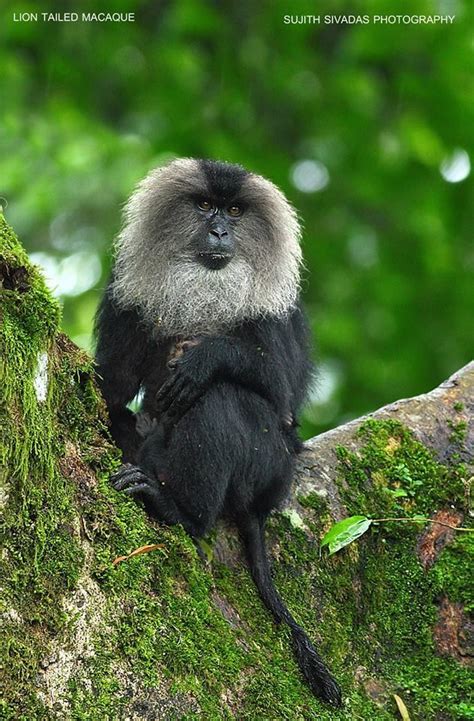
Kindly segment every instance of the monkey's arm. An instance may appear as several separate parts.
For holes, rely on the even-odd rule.
[[[123,451],[124,462],[134,461],[135,452],[141,440],[135,428],[135,416],[126,406],[134,397],[140,388],[142,369],[148,353],[148,345],[145,335],[140,326],[138,316],[134,310],[120,311],[113,303],[109,287],[104,295],[96,317],[95,331],[97,337],[96,360],[100,387],[108,408],[111,421],[111,433],[116,443]]]
[[[268,400],[283,419],[290,414],[295,416],[305,395],[311,366],[308,357],[307,331],[300,311],[296,310],[286,320],[266,319],[244,325],[235,334],[203,338],[199,344],[189,350],[176,362],[172,376],[161,388],[157,396],[158,412],[166,414],[167,423],[175,423],[188,410],[213,382],[221,380],[240,384],[257,393]]]

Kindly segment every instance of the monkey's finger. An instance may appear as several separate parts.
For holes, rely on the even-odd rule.
[[[114,483],[113,488],[118,491],[123,491],[127,487],[132,484],[136,482],[136,478],[134,475],[134,477],[123,479]]]
[[[187,384],[181,391],[176,401],[177,404],[180,404],[188,409],[202,396],[204,392],[204,388],[198,384],[192,383],[194,384]]]
[[[116,476],[128,470],[137,467],[132,465],[134,464],[129,463],[125,463],[120,466],[120,467],[111,477]]]
[[[137,467],[133,466],[128,467],[122,467],[119,471],[112,475],[110,479],[113,484],[117,483],[126,478],[137,471]]]
[[[131,464],[126,464],[128,465],[123,465],[118,471],[111,476],[112,479],[121,477],[135,472],[140,469],[138,467]]]
[[[170,388],[172,388],[174,384],[179,377],[179,374],[174,374],[164,382],[158,390],[156,394],[156,399],[166,396]]]
[[[158,405],[166,401],[167,398],[176,383],[177,377],[173,376],[173,377],[164,383],[160,388],[156,394],[155,399]]]
[[[142,483],[139,483],[124,490],[125,494],[146,502],[151,502],[156,505],[160,502],[161,496],[159,491],[152,482],[146,482]]]
[[[124,490],[128,485],[138,481],[139,480],[148,480],[144,473],[140,469],[136,468],[132,468],[124,472],[119,475],[112,477],[112,484],[115,489],[119,491]]]
[[[185,386],[179,395],[174,400],[172,404],[166,411],[166,422],[169,424],[176,425],[179,421],[199,399],[204,392],[196,386],[193,387]]]
[[[143,483],[139,483],[133,486],[128,487],[124,489],[124,493],[128,494],[129,495],[134,495],[140,493],[152,492],[151,491],[151,490],[148,484],[149,483],[144,482]]]
[[[186,380],[178,377],[168,389],[167,388],[166,394],[160,391],[157,397],[157,408],[160,413],[164,413],[176,402],[176,398],[181,394],[186,386]]]

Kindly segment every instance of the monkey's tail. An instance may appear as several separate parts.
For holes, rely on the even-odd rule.
[[[245,525],[239,528],[246,550],[249,565],[253,579],[264,603],[271,612],[277,622],[284,622],[290,627],[294,652],[299,666],[314,695],[335,706],[341,706],[341,690],[304,631],[294,620],[274,586],[265,544],[264,529],[264,519],[254,518],[246,519]]]

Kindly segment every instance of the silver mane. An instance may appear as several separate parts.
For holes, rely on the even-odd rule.
[[[301,232],[296,213],[281,191],[271,182],[258,175],[249,173],[244,176],[239,196],[245,203],[246,210],[235,229],[237,253],[226,267],[218,271],[208,269],[197,263],[189,247],[189,240],[198,230],[200,220],[189,197],[194,194],[206,195],[208,191],[206,176],[197,159],[177,159],[162,168],[152,170],[139,184],[125,207],[123,227],[116,241],[116,262],[112,290],[115,303],[121,308],[137,307],[145,321],[154,326],[159,335],[189,335],[224,332],[244,320],[270,315],[282,317],[294,306],[298,295],[301,260],[300,237]]]

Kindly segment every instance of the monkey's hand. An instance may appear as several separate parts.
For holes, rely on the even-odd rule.
[[[152,417],[147,413],[142,412],[136,414],[136,431],[142,438],[146,438],[156,429],[157,425],[157,419]]]
[[[201,346],[195,346],[188,349],[173,365],[171,376],[160,388],[156,397],[156,406],[157,414],[168,429],[177,423],[180,419],[196,402],[207,389],[211,381],[213,373],[212,365],[206,355],[201,352]]]

